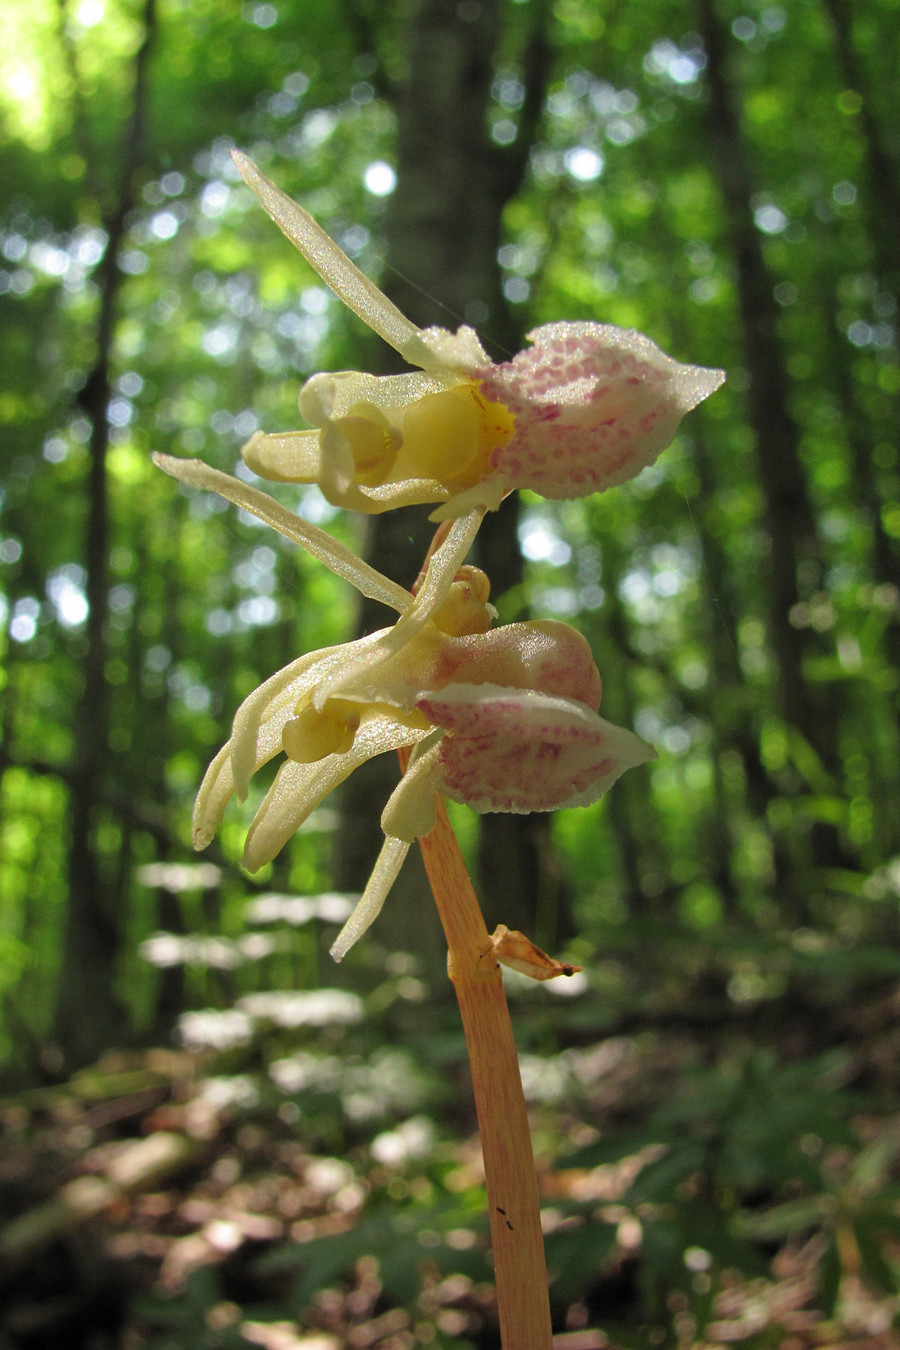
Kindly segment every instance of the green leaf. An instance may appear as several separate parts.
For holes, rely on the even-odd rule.
[[[832,1232],[817,1269],[817,1284],[822,1302],[822,1308],[827,1318],[833,1316],[837,1304],[843,1272],[841,1258],[836,1235]]]
[[[895,1295],[900,1287],[900,1272],[895,1265],[889,1262],[885,1254],[883,1236],[878,1224],[859,1219],[852,1225],[865,1274],[883,1292]]]

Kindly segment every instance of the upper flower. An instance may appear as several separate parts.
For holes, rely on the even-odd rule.
[[[245,154],[232,152],[240,173],[276,223],[339,298],[419,372],[381,377],[355,372],[315,375],[301,389],[300,411],[316,430],[273,435],[257,433],[241,451],[249,468],[275,481],[316,482],[332,504],[371,513],[402,505],[441,502],[432,519],[454,518],[474,509],[495,509],[509,491],[525,487],[551,498],[582,497],[626,481],[655,460],[671,440],[682,417],[722,384],[725,372],[677,363],[641,333],[592,322],[561,322],[542,326],[528,335],[531,345],[507,362],[493,363],[471,327],[418,329],[350,260],[310,216],[269,181]]]

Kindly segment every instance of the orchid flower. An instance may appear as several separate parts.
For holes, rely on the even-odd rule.
[[[602,685],[587,642],[574,628],[556,621],[531,621],[494,627],[488,577],[477,568],[463,565],[449,582],[429,583],[434,554],[421,589],[432,591],[428,608],[417,612],[414,597],[338,545],[327,533],[295,516],[252,487],[196,461],[155,456],[160,467],[187,484],[215,489],[301,544],[364,593],[394,608],[401,616],[395,625],[357,640],[301,656],[264,682],[238,709],[229,739],[207,769],[195,806],[192,837],[198,850],[210,844],[232,795],[245,799],[253,773],[281,753],[285,757],[249,829],[242,862],[252,872],[271,860],[326,795],[366,760],[386,751],[414,747],[409,767],[387,804],[381,821],[387,837],[367,888],[331,951],[339,960],[376,917],[413,841],[432,831],[438,794],[482,811],[527,812],[595,802],[627,768],[654,758],[653,750],[632,733],[598,717]]]
[[[264,479],[317,484],[331,504],[371,513],[409,504],[440,503],[431,519],[453,519],[475,510],[495,509],[514,488],[529,488],[548,498],[580,498],[626,481],[653,462],[671,440],[683,416],[722,384],[725,372],[677,363],[641,333],[594,322],[559,322],[539,327],[527,336],[531,345],[507,362],[492,363],[473,329],[418,328],[354,265],[309,214],[271,183],[244,153],[232,151],[238,169],[269,215],[338,297],[419,372],[380,377],[355,371],[314,375],[300,391],[300,412],[315,430],[254,435],[242,451],[246,464]]]

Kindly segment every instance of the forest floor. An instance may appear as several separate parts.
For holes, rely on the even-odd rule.
[[[0,1350],[341,1350],[410,1350],[417,1346],[497,1348],[478,1138],[471,1129],[462,1067],[420,1077],[396,1049],[341,1055],[339,1038],[324,1057],[303,1049],[266,1062],[219,1052],[158,1049],[112,1055],[67,1082],[19,1092],[0,1104]],[[554,1055],[523,1055],[523,1075],[530,1100],[553,1287],[555,1350],[599,1350],[635,1346],[872,1350],[900,1347],[896,1274],[900,1252],[900,1195],[895,1184],[898,1121],[858,1106],[834,1061],[785,1066],[749,1057],[774,1090],[765,1102],[743,1066],[742,1090],[697,1038],[673,1032],[593,1039]],[[801,1133],[793,1179],[774,1153],[791,1154],[773,1126],[781,1100]],[[686,1145],[653,1143],[665,1117]],[[593,1124],[599,1113],[617,1127],[615,1149]],[[842,1126],[832,1128],[840,1115],[822,1103],[846,1100]],[[790,1094],[811,1103],[813,1130]],[[728,1100],[715,1097],[722,1081],[730,1083]]]

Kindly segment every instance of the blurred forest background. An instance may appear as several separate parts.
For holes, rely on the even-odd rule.
[[[249,812],[235,807],[202,863],[189,852],[191,799],[243,696],[296,654],[386,622],[292,546],[218,500],[181,491],[150,465],[152,450],[199,457],[232,473],[251,433],[295,428],[298,386],[318,369],[388,369],[389,354],[326,291],[240,184],[227,151],[244,147],[418,323],[474,324],[495,357],[516,352],[531,326],[565,317],[638,327],[679,360],[727,368],[727,385],[687,420],[672,447],[632,484],[578,503],[509,500],[478,542],[502,619],[563,617],[587,634],[604,680],[603,714],[640,732],[660,753],[596,807],[530,820],[453,813],[489,919],[521,928],[586,974],[544,989],[508,981],[535,1125],[559,1345],[893,1345],[900,1264],[900,773],[900,496],[897,305],[900,282],[900,16],[896,0],[418,0],[33,0],[0,13],[0,168],[2,744],[0,748],[0,1347],[495,1347],[477,1139],[438,926],[413,859],[377,926],[338,971],[325,953],[378,851],[378,816],[397,767],[380,762],[319,811],[268,871],[250,879],[237,866]],[[431,535],[421,510],[367,524],[332,510],[313,487],[278,494],[408,586]]]

